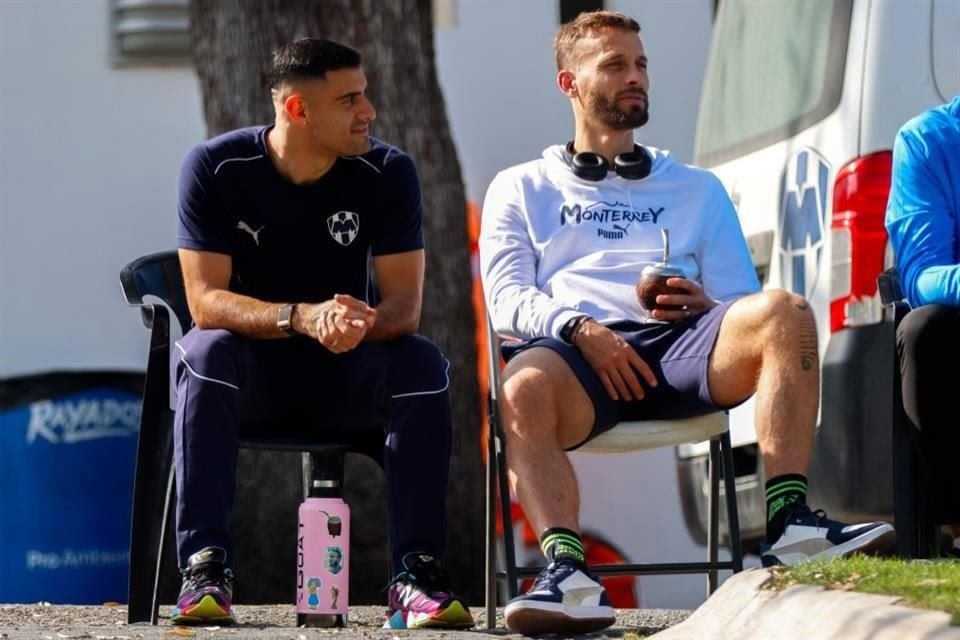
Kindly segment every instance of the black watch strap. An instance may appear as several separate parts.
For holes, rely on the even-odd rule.
[[[573,338],[582,323],[592,318],[588,315],[580,315],[572,318],[565,323],[561,328],[559,332],[559,336],[562,341],[568,344],[573,344]]]

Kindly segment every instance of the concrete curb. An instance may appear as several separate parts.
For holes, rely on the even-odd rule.
[[[950,617],[947,613],[913,608],[896,604],[902,599],[897,597],[828,590],[818,586],[802,585],[778,591],[763,588],[772,577],[770,571],[763,569],[750,569],[727,579],[719,589],[684,622],[652,636],[655,640],[701,640],[707,638],[721,640],[755,640],[785,639],[902,640],[908,638],[922,638],[926,640],[960,640],[960,627],[950,625]]]

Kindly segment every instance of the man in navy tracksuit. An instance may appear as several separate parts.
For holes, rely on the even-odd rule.
[[[172,357],[178,385],[174,436],[177,491],[177,547],[184,584],[171,620],[176,623],[232,623],[232,547],[227,527],[234,493],[238,434],[246,434],[257,424],[270,424],[271,434],[308,433],[319,428],[358,427],[386,416],[385,459],[393,565],[398,571],[389,589],[389,627],[473,626],[469,611],[447,587],[447,577],[439,562],[445,548],[448,469],[451,446],[449,363],[435,345],[418,335],[424,268],[421,189],[413,161],[401,151],[369,136],[376,113],[368,98],[359,53],[327,40],[302,39],[280,48],[274,57],[270,81],[276,116],[274,125],[234,130],[195,147],[183,161],[179,185],[178,247],[189,305],[196,325],[177,344]],[[381,297],[375,305],[367,296],[374,275]]]

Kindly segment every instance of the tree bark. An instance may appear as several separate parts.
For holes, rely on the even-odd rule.
[[[471,312],[471,275],[465,221],[465,193],[436,72],[430,0],[192,0],[190,12],[195,60],[208,132],[212,136],[238,127],[273,122],[274,115],[265,78],[273,49],[298,37],[324,37],[352,46],[362,52],[369,94],[378,112],[372,134],[408,152],[418,165],[424,193],[424,225],[427,265],[421,332],[436,342],[451,362],[454,440],[449,501],[449,544],[446,561],[456,589],[471,602],[479,602],[483,592],[483,488],[480,451],[480,417],[474,341],[474,316]],[[294,585],[296,510],[302,496],[299,459],[296,455],[245,451],[241,453],[233,531],[236,538],[235,570],[238,577],[238,602],[292,602]],[[383,603],[388,568],[383,476],[369,460],[353,457],[348,460],[344,494],[352,510],[350,603]]]

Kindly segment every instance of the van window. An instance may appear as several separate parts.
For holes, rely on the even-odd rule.
[[[700,106],[694,162],[703,166],[711,166],[785,139],[829,115],[838,106],[841,95],[852,6],[852,0],[787,0],[772,2],[761,0],[724,0],[719,6]]]
[[[960,3],[956,0],[936,0],[933,6],[932,21],[933,42],[932,47],[933,68],[936,86],[941,97],[944,101],[949,101],[955,96],[960,94],[960,39],[957,35],[960,31]]]

